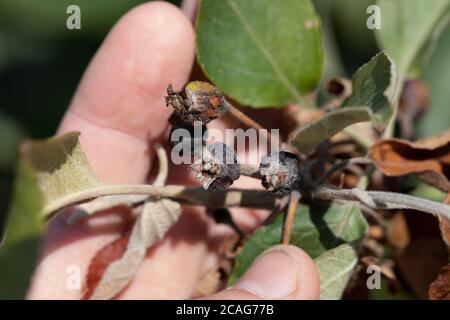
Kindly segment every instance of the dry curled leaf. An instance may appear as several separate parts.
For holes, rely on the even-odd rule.
[[[339,77],[332,77],[326,84],[326,90],[334,96],[325,106],[325,109],[330,110],[334,109],[340,106],[345,99],[349,97],[352,93],[352,83],[350,79]]]
[[[447,220],[441,217],[439,217],[439,227],[441,234],[443,240],[447,246],[447,248],[449,252],[449,259],[450,257],[450,222]],[[450,204],[450,192],[449,192],[446,197],[444,201],[445,204]]]
[[[442,237],[448,248],[449,247],[450,249],[450,224],[446,219],[439,217],[439,224],[441,232]]]
[[[123,254],[127,246],[129,234],[127,234],[100,249],[95,256],[90,262],[87,275],[84,286],[83,295],[82,299],[86,300],[90,298],[101,279],[105,271],[110,264],[114,261],[118,260]]]
[[[396,262],[398,269],[407,285],[418,298],[423,299],[427,298],[430,284],[435,280],[443,265],[447,265],[448,261],[447,255],[445,247],[442,243],[441,239],[430,237],[421,237],[415,239],[405,248],[401,254],[394,253],[394,258]]]
[[[450,264],[448,264],[448,265],[441,269],[441,271],[438,276],[436,280],[430,285],[429,294],[429,299],[432,300],[450,300]]]
[[[444,191],[450,191],[448,181],[450,177],[450,130],[435,136],[414,142],[398,139],[394,139],[382,140],[373,145],[369,151],[369,155],[378,169],[388,176],[400,176],[412,173],[418,174],[418,177],[424,181]]]
[[[140,266],[145,257],[148,248],[157,242],[163,239],[168,230],[176,223],[181,213],[181,207],[179,203],[168,199],[156,200],[158,201],[151,200],[145,203],[142,212],[138,217],[133,227],[124,251],[120,259],[116,259],[107,266],[97,282],[91,281],[90,285],[96,285],[95,288],[88,287],[87,292],[93,294],[89,295],[85,294],[85,298],[94,299],[112,299],[118,294],[130,283]],[[88,279],[94,277],[91,273],[98,274],[98,270],[91,264]],[[93,262],[97,261],[95,257]]]

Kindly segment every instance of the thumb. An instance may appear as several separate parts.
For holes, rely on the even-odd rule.
[[[313,260],[302,250],[296,247],[288,245],[278,245],[267,250],[260,255],[246,272],[233,286],[213,295],[205,297],[204,299],[215,299],[219,300],[232,299],[319,299],[319,276]]]

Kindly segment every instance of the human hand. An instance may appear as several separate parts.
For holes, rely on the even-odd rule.
[[[104,181],[110,183],[145,183],[154,161],[153,144],[163,139],[171,109],[164,107],[164,97],[167,84],[171,83],[178,89],[188,80],[194,60],[194,34],[191,22],[183,12],[172,5],[162,2],[154,2],[141,5],[127,13],[116,25],[107,37],[86,71],[57,133],[81,131],[81,144],[95,173]],[[227,227],[214,224],[199,208],[185,208],[180,220],[168,233],[165,239],[151,249],[132,282],[118,297],[122,299],[185,299],[193,296],[200,280],[209,272],[218,268],[217,244],[231,231]],[[84,277],[91,260],[100,249],[121,235],[124,230],[120,212],[113,210],[106,215],[94,216],[75,226],[68,225],[64,214],[57,217],[50,224],[44,239],[40,262],[35,273],[28,297],[34,299],[80,299],[81,290],[70,290],[67,286],[67,267],[73,265],[79,266]],[[315,265],[309,256],[299,249],[291,246],[275,246],[260,256],[246,273],[233,287],[207,297],[207,299],[243,299],[250,298],[317,299],[319,295],[319,281]],[[243,230],[250,231],[260,224],[268,212],[257,210],[237,209],[232,211],[235,220]],[[190,185],[195,183],[186,168],[173,166],[170,171],[169,182]],[[235,186],[250,188],[259,187],[259,183],[244,177],[236,182]],[[210,124],[215,128],[224,129],[230,124],[222,120],[216,120]],[[192,14],[196,1],[186,1],[183,7],[188,14]]]

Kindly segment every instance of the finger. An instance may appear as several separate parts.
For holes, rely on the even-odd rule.
[[[266,251],[256,259],[252,265],[246,272],[232,287],[213,295],[206,297],[206,299],[226,300],[227,299],[297,299],[302,300],[319,299],[319,277],[314,263],[310,257],[303,251],[296,247],[290,246],[278,245]]]
[[[180,87],[188,77],[194,54],[193,33],[191,24],[181,11],[172,5],[160,2],[151,2],[137,7],[125,15],[112,30],[94,58],[85,74],[58,132],[60,134],[67,131],[78,130],[82,132],[81,139],[82,146],[94,170],[104,181],[116,183],[137,182],[144,180],[147,174],[150,159],[148,145],[164,131],[169,111],[163,104],[164,87],[171,82]],[[52,221],[44,239],[42,258],[35,272],[29,298],[80,298],[80,291],[67,288],[68,268],[73,265],[81,267],[81,275],[85,275],[90,261],[99,249],[111,242],[121,234],[124,226],[120,219],[120,215],[111,214],[106,217],[95,217],[89,220],[93,227],[68,226],[65,221],[67,217],[62,216]],[[99,228],[99,224],[108,225],[108,228]]]
[[[176,87],[180,87],[187,81],[194,58],[194,40],[193,29],[190,22],[178,8],[165,2],[151,2],[137,7],[125,15],[114,27],[107,37],[86,71],[59,129],[58,134],[75,130],[82,131],[81,144],[95,173],[105,182],[120,183],[142,182],[147,176],[153,151],[150,146],[163,134],[170,111],[164,104],[165,89],[170,82]]]
[[[183,214],[177,224],[171,229],[162,242],[152,248],[129,287],[118,297],[122,299],[165,299],[169,298],[184,299],[197,295],[197,289],[200,280],[218,268],[219,256],[219,248],[221,244],[233,231],[229,226],[215,224],[212,219],[207,217],[203,209],[195,208],[184,208]],[[236,209],[232,213],[240,227],[246,232],[253,230],[267,213],[262,210]],[[184,166],[177,166],[172,163],[170,166],[168,184],[199,184],[191,170]],[[234,125],[228,121],[217,120],[209,123],[209,129],[218,130],[215,138],[220,139],[224,137],[225,130]],[[262,188],[259,180],[243,177],[232,186],[251,188]]]

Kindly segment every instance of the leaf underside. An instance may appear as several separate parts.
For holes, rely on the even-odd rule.
[[[333,136],[345,128],[356,123],[370,121],[371,119],[372,113],[370,109],[366,107],[349,107],[347,108],[338,109],[328,113],[319,120],[299,129],[294,138],[292,139],[291,144],[297,148],[302,153],[307,155],[313,152],[319,144]]]
[[[92,172],[79,144],[79,133],[73,132],[62,136],[38,141],[28,141],[22,144],[20,150],[21,152],[16,174],[13,196],[7,216],[7,221],[4,238],[0,248],[0,298],[24,298],[35,266],[41,235],[45,220],[45,208],[62,197],[80,191],[102,185]]]

